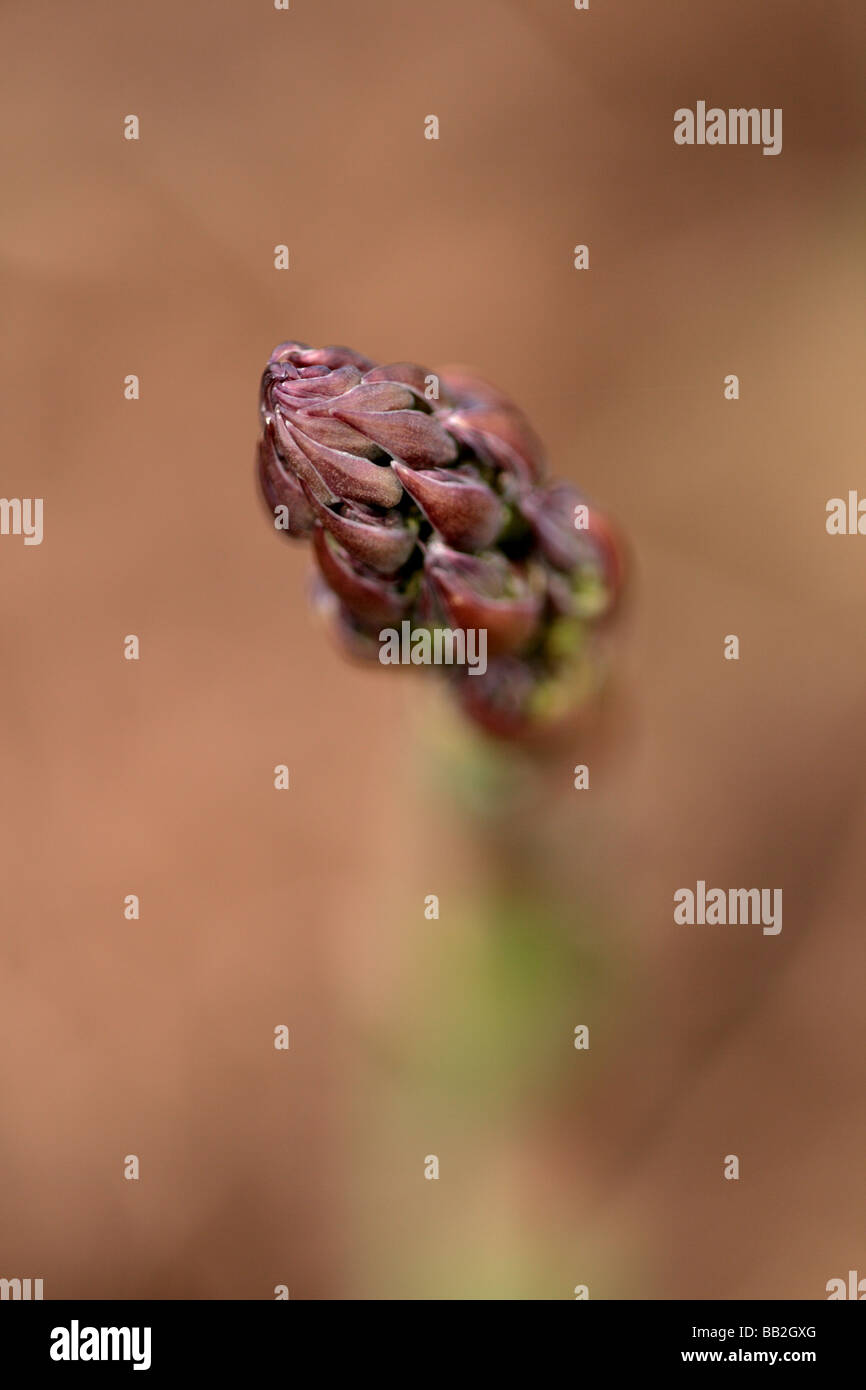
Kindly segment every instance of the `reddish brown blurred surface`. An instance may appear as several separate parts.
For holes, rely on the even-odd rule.
[[[3,99],[4,495],[45,497],[44,545],[0,537],[3,701],[0,1276],[43,1277],[47,1297],[266,1297],[283,1281],[294,1297],[397,1296],[414,1290],[432,1200],[450,1236],[425,1287],[437,1297],[466,1296],[453,1273],[475,1241],[490,1267],[477,1291],[497,1293],[497,1263],[536,1259],[553,1232],[575,1255],[534,1271],[536,1296],[565,1297],[581,1281],[598,1297],[821,1297],[826,1279],[866,1265],[862,1200],[864,751],[863,540],[825,535],[824,503],[862,484],[862,74],[855,2],[593,5],[587,14],[560,3],[336,3],[115,5],[99,0],[85,7],[9,5],[0,23],[9,68]],[[419,769],[414,688],[345,666],[306,606],[308,556],[270,535],[251,482],[257,377],[269,349],[282,338],[347,343],[382,360],[469,361],[515,396],[548,441],[555,467],[612,509],[633,537],[636,573],[625,673],[629,713],[587,801],[563,794],[545,812],[561,904],[586,891],[612,920],[624,1004],[594,1019],[590,1085],[489,1130],[452,1138],[449,1183],[418,1180],[437,1139],[423,1118],[381,1120],[388,1068],[370,1039],[370,1022],[395,1009],[431,944],[419,904],[434,890],[454,904],[474,888],[480,865]],[[675,928],[671,893],[697,880],[784,887],[785,925],[780,938]],[[784,108],[784,152],[675,147],[672,111],[698,101]],[[741,1155],[741,1182],[720,1180],[725,1153]],[[276,762],[291,765],[292,791],[272,790]],[[142,921],[124,922],[122,898],[141,894]],[[727,632],[740,634],[740,664],[721,660]],[[124,1154],[141,1156],[141,1182],[122,1180]],[[293,1030],[288,1056],[270,1046],[279,1022]],[[141,662],[122,661],[122,639],[141,636]],[[577,242],[590,244],[590,272],[571,269]],[[741,401],[722,400],[726,373],[740,375]],[[123,401],[123,378],[140,374],[141,401]],[[126,114],[141,117],[140,142],[122,140]],[[274,245],[290,246],[291,271],[273,270]],[[428,113],[441,121],[439,142],[422,138]],[[580,748],[563,756],[563,788]]]

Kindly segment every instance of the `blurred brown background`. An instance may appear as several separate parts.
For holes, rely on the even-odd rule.
[[[823,1297],[827,1279],[866,1268],[862,866],[866,833],[864,540],[825,535],[825,501],[866,485],[862,468],[863,44],[857,0],[733,0],[724,6],[515,0],[293,0],[289,13],[239,0],[71,5],[5,5],[0,30],[8,70],[3,97],[3,496],[45,498],[44,544],[1,537],[3,917],[0,993],[0,1277],[43,1277],[46,1297],[270,1298],[279,1282],[296,1298],[569,1298],[579,1282],[595,1297]],[[347,666],[307,607],[308,554],[270,534],[252,484],[257,378],[270,348],[286,337],[348,344],[380,360],[469,361],[514,395],[547,440],[554,466],[619,516],[633,542],[635,577],[614,713],[588,753],[578,740],[541,774],[516,763],[509,814],[472,807],[472,765],[429,689]],[[671,894],[696,882],[784,888],[784,931],[674,926]],[[697,103],[784,108],[784,151],[674,146],[673,111]],[[523,844],[532,865],[511,892],[503,846]],[[571,766],[586,755],[591,792],[571,791]],[[291,792],[273,791],[273,765],[290,764]],[[740,635],[740,663],[722,660],[724,634]],[[123,920],[125,894],[141,894],[141,922]],[[141,662],[121,659],[125,634],[140,635]],[[725,1154],[740,1155],[741,1181],[722,1181]],[[423,898],[441,894],[441,921],[424,921]],[[277,1023],[291,1026],[291,1052],[273,1051]],[[590,271],[572,269],[574,244],[590,245]],[[740,375],[740,402],[723,400],[723,376]],[[589,1054],[570,1043],[579,1022],[591,1025]],[[291,270],[273,270],[275,244],[290,246]],[[123,400],[126,374],[140,375],[141,400]],[[141,1158],[141,1181],[122,1178],[127,1153]],[[440,1156],[440,1182],[423,1180],[426,1154]],[[138,143],[121,138],[128,113],[142,122]],[[427,114],[440,117],[439,142],[422,138]]]

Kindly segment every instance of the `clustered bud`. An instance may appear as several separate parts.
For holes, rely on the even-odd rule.
[[[378,659],[381,632],[408,622],[411,628],[485,631],[488,666],[481,676],[456,665],[441,669],[454,686],[466,712],[490,732],[513,738],[563,714],[585,681],[589,634],[610,614],[622,586],[622,554],[609,522],[569,484],[547,482],[543,448],[522,413],[498,390],[460,368],[433,373],[405,361],[382,366],[344,347],[313,348],[291,341],[273,350],[261,380],[258,468],[264,497],[288,536],[311,538],[325,596],[351,652]]]

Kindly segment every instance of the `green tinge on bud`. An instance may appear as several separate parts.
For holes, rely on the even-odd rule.
[[[537,633],[543,609],[543,578],[539,570],[521,571],[498,552],[472,557],[453,550],[438,542],[430,546],[425,564],[425,573],[431,581],[453,626],[460,629],[487,630],[487,649],[491,655],[523,651]]]
[[[417,471],[395,460],[393,469],[406,491],[415,501],[435,531],[447,545],[459,550],[475,551],[487,548],[501,532],[506,516],[506,509],[492,489],[481,479],[476,470],[466,466],[449,470],[442,468]]]
[[[411,630],[443,627],[484,632],[490,664],[485,673],[446,670],[464,709],[485,729],[510,739],[549,719],[590,690],[593,661],[588,634],[614,607],[623,582],[622,550],[608,521],[567,483],[545,485],[544,448],[523,415],[502,392],[463,367],[432,372],[414,363],[377,364],[350,349],[284,342],[272,353],[261,380],[259,477],[269,507],[288,507],[288,535],[313,537],[322,598],[353,655],[376,657],[380,631],[408,620]]]

